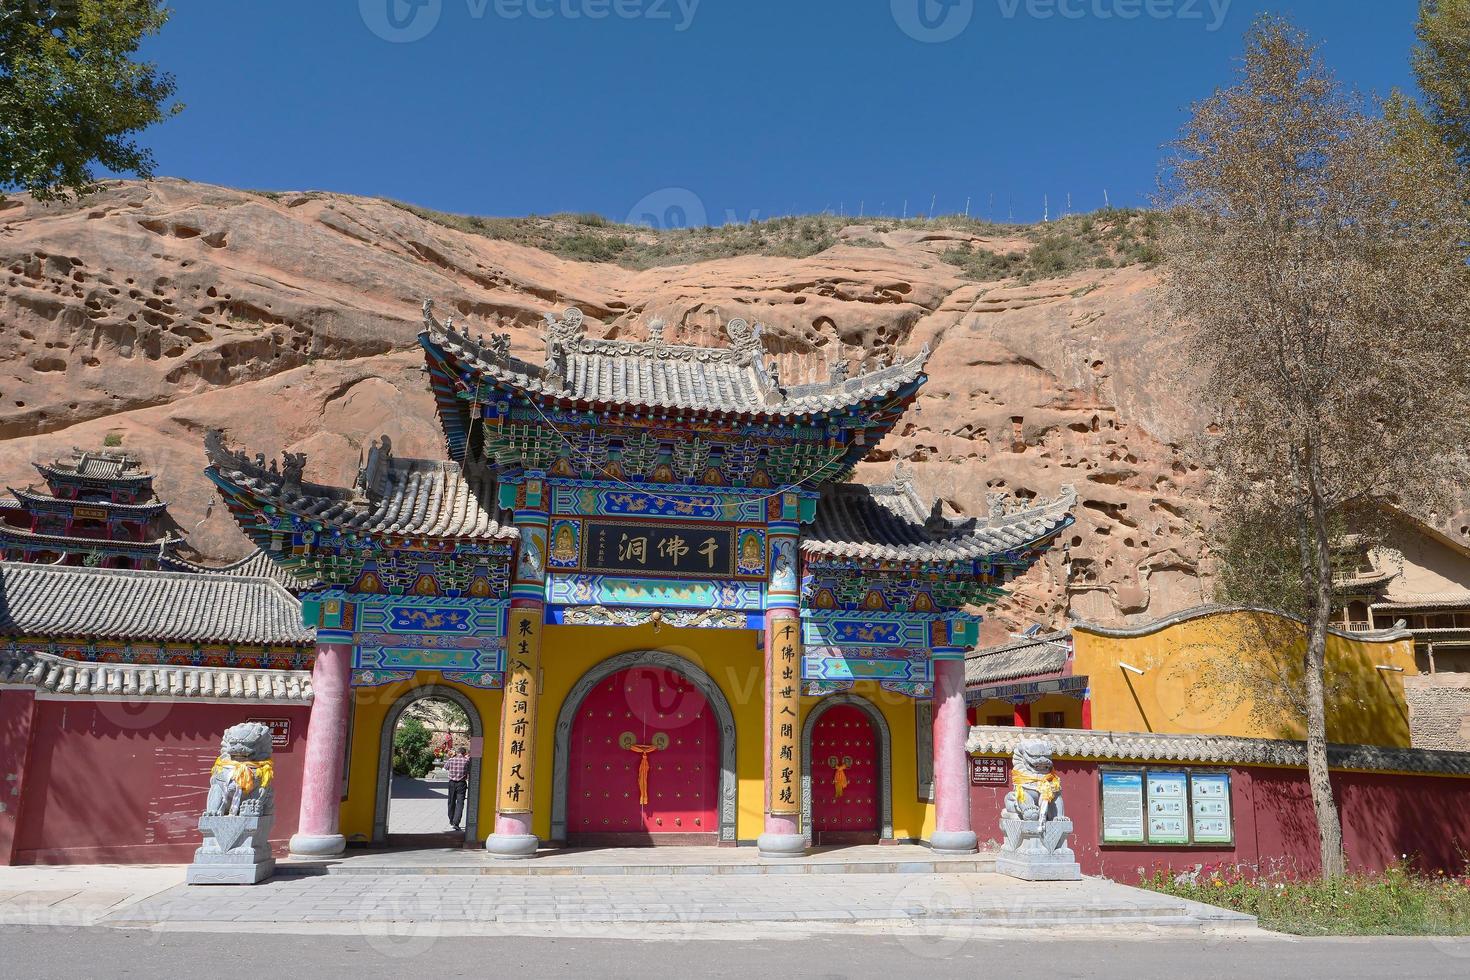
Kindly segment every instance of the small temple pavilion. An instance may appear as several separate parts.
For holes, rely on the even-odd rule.
[[[902,469],[880,487],[849,483],[855,467],[901,419],[925,381],[926,350],[869,371],[836,364],[822,384],[786,384],[765,357],[759,324],[730,320],[726,348],[666,343],[656,321],[645,341],[591,339],[577,310],[548,318],[541,364],[512,356],[508,335],[475,338],[437,319],[427,303],[421,340],[448,459],[404,459],[384,437],[373,444],[351,487],[308,482],[301,454],[276,462],[207,437],[208,474],[251,539],[308,588],[302,614],[317,636],[296,854],[334,854],[350,841],[385,841],[392,731],[405,706],[422,697],[445,697],[467,709],[475,755],[465,835],[501,857],[531,857],[542,844],[757,843],[763,856],[797,855],[814,842],[926,840],[939,852],[971,852],[964,657],[975,643],[981,611],[1070,524],[1074,496],[1013,506],[997,497],[986,514],[961,518],[922,498]]]
[[[0,557],[6,560],[138,570],[155,570],[182,540],[166,533],[161,527],[167,515],[167,505],[153,494],[153,477],[134,456],[122,452],[75,449],[70,458],[35,465],[45,487],[8,488],[13,498],[0,501]]]

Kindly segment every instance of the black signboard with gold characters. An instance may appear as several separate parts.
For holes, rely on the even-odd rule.
[[[601,574],[697,578],[730,578],[736,575],[735,527],[676,523],[658,524],[639,522],[587,520],[583,523],[580,562],[582,571]]]

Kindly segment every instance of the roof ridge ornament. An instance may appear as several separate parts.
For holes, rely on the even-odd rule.
[[[581,310],[575,307],[570,307],[564,311],[560,319],[550,313],[544,313],[546,341],[546,355],[544,363],[544,379],[559,389],[564,391],[567,372],[567,359],[572,349],[584,339],[584,327],[585,317]]]
[[[731,349],[736,356],[736,360],[746,363],[753,361],[763,352],[763,346],[760,338],[765,326],[758,321],[753,325],[743,318],[733,318],[726,325],[726,332],[732,343]]]

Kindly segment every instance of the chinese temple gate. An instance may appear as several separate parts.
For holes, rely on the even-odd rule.
[[[209,472],[245,532],[287,570],[319,585],[304,596],[305,623],[318,631],[297,854],[333,854],[351,840],[382,841],[391,724],[407,699],[449,691],[484,723],[478,799],[471,797],[465,833],[501,857],[531,856],[542,843],[757,843],[765,856],[801,854],[811,841],[927,839],[937,851],[971,852],[963,657],[977,640],[977,614],[1071,522],[1072,496],[1013,508],[997,498],[984,518],[957,519],[921,499],[901,469],[887,486],[848,484],[854,468],[906,412],[923,382],[927,352],[852,376],[839,364],[823,384],[786,385],[765,361],[759,326],[732,319],[725,348],[665,344],[657,322],[644,342],[590,339],[578,310],[548,320],[543,364],[512,357],[508,336],[475,339],[436,318],[427,303],[422,343],[449,459],[400,459],[385,437],[372,445],[353,487],[327,487],[304,480],[305,458],[288,453],[280,466],[208,439]]]

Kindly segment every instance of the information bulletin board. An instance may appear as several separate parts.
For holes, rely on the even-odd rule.
[[[1177,767],[1110,767],[1100,770],[1101,807],[1101,842],[1106,845],[1137,844],[1148,846],[1170,846],[1217,845],[1234,843],[1229,771],[1217,770],[1195,770]]]

